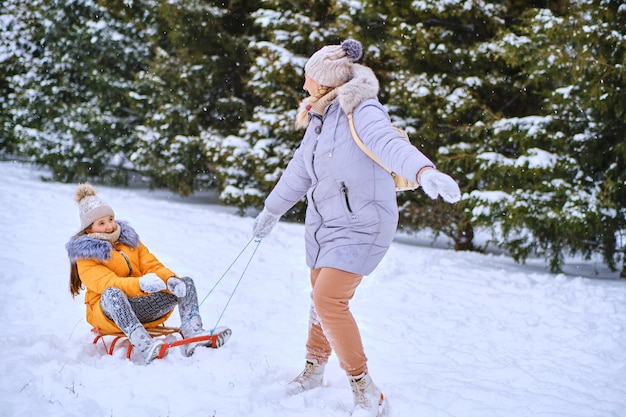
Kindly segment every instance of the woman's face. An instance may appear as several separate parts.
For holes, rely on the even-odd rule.
[[[100,218],[94,221],[90,227],[85,231],[88,233],[110,233],[114,232],[117,228],[117,223],[116,225],[115,217],[109,215]]]
[[[315,94],[319,87],[319,84],[313,80],[313,79],[306,75],[305,76],[305,81],[303,87],[304,90],[308,92],[311,96]]]

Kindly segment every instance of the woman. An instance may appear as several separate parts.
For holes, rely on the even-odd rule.
[[[386,111],[377,99],[379,84],[371,69],[355,63],[362,56],[362,45],[357,41],[349,39],[338,45],[324,46],[306,62],[304,89],[311,95],[300,104],[296,127],[306,129],[302,142],[276,185],[265,201],[263,211],[256,217],[253,234],[258,238],[266,237],[283,214],[306,195],[307,199],[305,234],[307,264],[311,270],[312,300],[305,368],[289,385],[289,391],[295,393],[321,386],[324,369],[332,350],[336,353],[342,368],[347,374],[354,396],[353,416],[378,416],[383,406],[384,396],[370,377],[358,327],[349,309],[349,303],[362,279],[376,268],[389,248],[397,227],[398,213],[395,188],[392,177],[360,149],[352,138],[347,115],[352,113],[357,131],[366,146],[388,167],[405,178],[415,178],[427,195],[434,199],[440,195],[449,203],[460,201],[460,189],[451,177],[436,170],[433,163],[393,127]]]
[[[87,183],[79,185],[75,192],[75,198],[79,208],[81,231],[70,239],[66,246],[71,265],[70,288],[72,296],[78,295],[84,284],[87,290],[85,296],[87,321],[95,328],[106,333],[123,332],[147,364],[159,355],[163,341],[151,338],[146,329],[160,325],[166,321],[178,304],[181,323],[180,331],[185,338],[217,334],[215,347],[210,340],[183,345],[183,353],[189,357],[199,345],[217,348],[223,345],[232,334],[229,328],[221,327],[212,332],[204,331],[199,313],[197,294],[193,280],[188,277],[180,278],[157,259],[140,240],[134,229],[126,222],[116,221],[113,209],[98,197],[94,187]]]

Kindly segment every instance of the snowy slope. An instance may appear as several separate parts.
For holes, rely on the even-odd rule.
[[[123,348],[110,357],[91,343],[93,338],[84,317],[82,295],[73,300],[68,291],[69,266],[64,245],[79,226],[72,185],[39,181],[43,173],[21,164],[1,162],[0,167],[0,227],[4,236],[0,244],[2,353],[0,357],[0,416],[95,417],[319,416],[346,417],[351,413],[351,391],[334,355],[327,369],[325,387],[287,398],[282,389],[302,368],[309,302],[308,273],[305,263],[301,225],[282,223],[262,243],[251,242],[226,275],[226,271],[251,239],[252,219],[237,216],[232,209],[206,204],[192,204],[171,196],[139,190],[98,187],[100,196],[116,210],[117,218],[129,221],[153,253],[179,274],[192,276],[197,283],[206,328],[219,324],[233,328],[233,338],[221,350],[199,349],[190,359],[173,350],[166,359],[144,366],[137,359],[126,360]],[[468,417],[610,417],[626,416],[626,282],[596,263],[570,260],[567,274],[547,274],[540,260],[521,267],[505,256],[467,253],[396,242],[381,266],[361,286],[351,307],[361,327],[372,376],[389,398],[389,416]],[[243,269],[256,248],[256,252],[245,274]],[[176,313],[168,324],[179,324]],[[223,277],[214,292],[208,292]]]

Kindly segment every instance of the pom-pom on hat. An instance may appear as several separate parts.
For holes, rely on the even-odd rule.
[[[79,208],[79,214],[81,226],[81,230],[85,230],[96,220],[106,216],[113,215],[114,217],[114,212],[112,208],[97,196],[95,188],[90,183],[83,183],[78,186],[74,195]]]
[[[339,45],[329,45],[325,46],[313,54],[307,62],[305,66],[305,74],[321,85],[332,88],[337,87],[349,81],[352,77],[352,65],[362,57],[362,46],[360,42],[353,39],[347,39]]]

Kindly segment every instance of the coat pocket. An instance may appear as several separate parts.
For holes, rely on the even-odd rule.
[[[342,181],[340,184],[340,192],[342,196],[342,199],[344,203],[344,206],[348,214],[350,219],[354,220],[358,218],[357,217],[353,210],[352,206],[350,203],[350,199],[348,187],[344,184],[346,183]]]

